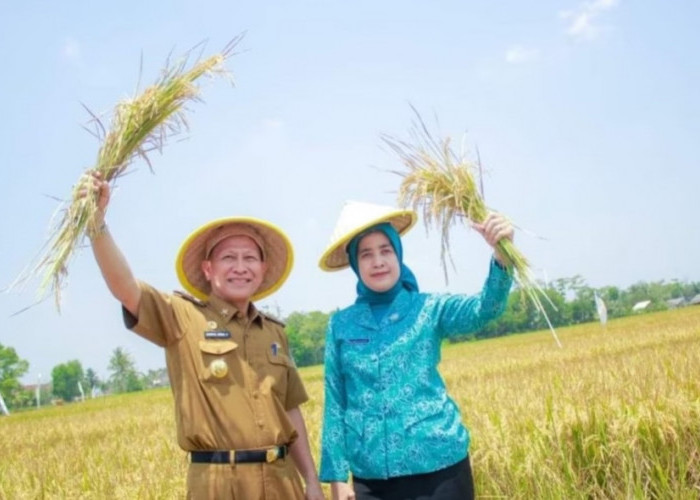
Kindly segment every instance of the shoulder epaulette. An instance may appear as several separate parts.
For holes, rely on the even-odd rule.
[[[206,302],[199,299],[191,295],[181,291],[180,291],[175,290],[173,294],[196,305],[201,307],[205,307],[207,304]]]
[[[266,319],[283,327],[283,328],[287,325],[281,320],[267,313],[263,313],[262,311],[258,311],[259,314]]]

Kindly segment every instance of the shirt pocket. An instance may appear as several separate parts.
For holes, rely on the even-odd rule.
[[[375,340],[370,337],[369,332],[357,331],[346,331],[337,335],[337,339],[342,372],[347,376],[364,378],[369,377],[373,378],[376,376],[377,362],[377,356],[375,352],[377,346]]]
[[[293,368],[293,364],[290,358],[282,352],[278,351],[277,354],[270,352],[267,353],[268,369],[266,376],[271,376],[271,388],[279,400],[284,404],[286,398],[288,374],[290,369]]]
[[[199,340],[199,349],[202,362],[202,372],[201,379],[206,382],[213,383],[231,383],[233,379],[232,373],[236,359],[235,349],[239,346],[236,342],[229,340]]]

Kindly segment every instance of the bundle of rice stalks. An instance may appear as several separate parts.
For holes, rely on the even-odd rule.
[[[482,223],[490,212],[477,188],[476,180],[477,166],[462,154],[454,153],[449,136],[439,141],[432,136],[418,112],[413,108],[416,118],[410,131],[410,141],[403,141],[387,135],[380,137],[399,157],[406,170],[394,172],[403,177],[398,194],[399,204],[422,212],[426,226],[437,225],[441,232],[441,258],[444,272],[447,280],[447,257],[449,253],[449,230],[456,221]],[[528,261],[511,240],[503,239],[498,242],[498,249],[505,261],[508,271],[521,289],[525,292],[536,308],[544,317],[558,346],[561,344],[543,306],[540,296],[550,301],[533,277]]]
[[[73,188],[70,199],[60,205],[51,220],[50,236],[34,266],[23,272],[11,287],[34,276],[43,276],[39,289],[40,301],[51,288],[54,294],[56,306],[59,311],[61,290],[68,273],[68,263],[86,232],[96,231],[97,196],[84,195],[85,191],[91,192],[92,172],[99,173],[103,179],[113,184],[122,175],[136,158],[142,158],[153,170],[147,153],[156,150],[160,152],[168,139],[188,129],[183,107],[186,103],[199,100],[199,88],[194,82],[204,75],[228,75],[223,64],[240,40],[241,36],[232,40],[221,53],[197,61],[188,70],[188,62],[191,52],[173,64],[167,63],[156,82],[134,98],[123,100],[116,105],[112,113],[110,130],[106,130],[99,118],[88,110],[92,117],[93,133],[101,142],[95,165],[84,173]]]

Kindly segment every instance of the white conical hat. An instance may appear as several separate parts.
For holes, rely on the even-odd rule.
[[[416,211],[354,201],[347,201],[344,205],[331,237],[330,242],[320,259],[319,264],[320,268],[325,271],[337,271],[349,266],[349,262],[346,249],[349,242],[357,235],[369,228],[383,222],[390,222],[401,236],[414,226],[417,221]]]

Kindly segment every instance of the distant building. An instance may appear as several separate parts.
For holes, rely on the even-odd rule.
[[[44,391],[48,393],[51,393],[52,389],[52,383],[48,382],[47,383],[39,384],[30,384],[22,385],[22,389],[26,391],[35,392],[36,392],[38,388],[40,391]]]
[[[641,301],[636,303],[632,308],[633,313],[634,312],[639,312],[644,310],[651,304],[651,300],[644,300],[646,301]]]
[[[700,294],[698,294],[693,297],[693,299],[692,297],[688,303],[688,305],[700,305]]]
[[[667,306],[669,309],[673,309],[685,306],[687,303],[686,299],[684,297],[680,297],[678,298],[670,299],[666,301]]]

